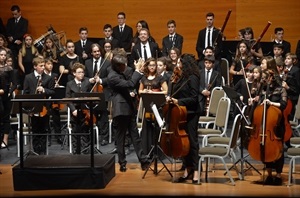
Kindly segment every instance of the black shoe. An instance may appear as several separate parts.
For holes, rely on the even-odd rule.
[[[108,141],[106,140],[102,140],[101,145],[102,146],[104,146],[108,144]]]
[[[121,165],[120,168],[120,172],[126,172],[126,169],[127,171],[126,165]]]
[[[108,152],[108,154],[116,154],[117,152],[117,148],[115,147],[114,149]]]
[[[178,183],[182,183],[189,179],[191,175],[192,176],[194,172],[194,170],[191,170],[187,173],[189,174],[185,177],[179,177],[176,182]],[[197,183],[197,180],[193,180],[192,182],[196,181]]]
[[[276,177],[275,176],[273,183],[273,185],[280,186],[282,185],[282,178]]]
[[[147,170],[150,165],[150,162],[148,161],[144,161],[146,162],[141,163],[141,168],[143,171]]]
[[[268,176],[264,182],[264,185],[273,185],[273,177],[272,176]]]

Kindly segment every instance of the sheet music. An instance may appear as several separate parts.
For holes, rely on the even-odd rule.
[[[163,125],[163,121],[159,114],[158,110],[156,106],[156,104],[151,103],[150,105],[153,112],[155,116],[157,122],[160,127],[162,128],[164,124]]]

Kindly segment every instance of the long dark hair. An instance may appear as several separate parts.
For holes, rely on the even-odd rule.
[[[200,77],[200,74],[199,69],[197,65],[197,62],[194,55],[192,54],[186,54],[188,53],[184,54],[180,57],[180,60],[182,64],[182,73],[183,77],[187,78],[192,75],[197,75],[195,76]]]

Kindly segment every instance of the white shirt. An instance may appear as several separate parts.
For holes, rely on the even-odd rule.
[[[148,42],[145,44],[141,43],[141,47],[142,57],[144,58],[145,57],[144,52],[144,46],[146,46],[147,59],[148,58],[152,57],[152,55],[151,54],[149,42]]]

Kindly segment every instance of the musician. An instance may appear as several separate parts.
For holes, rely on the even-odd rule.
[[[222,37],[219,30],[218,29],[214,27],[214,13],[209,12],[209,13],[206,14],[206,24],[207,24],[206,28],[203,29],[199,31],[196,45],[196,49],[198,56],[199,60],[203,60],[204,56],[204,50],[207,46],[211,46],[214,47],[215,54],[215,58],[218,60],[222,59],[221,58],[222,42]],[[217,41],[216,42],[216,43],[213,42]]]
[[[131,97],[130,92],[135,86],[142,77],[143,75],[143,60],[141,59],[135,63],[135,70],[132,75],[131,79],[126,79],[126,77],[123,73],[127,66],[127,58],[119,54],[113,56],[111,63],[112,63],[112,69],[108,76],[108,81],[109,85],[112,89],[113,93],[112,98],[112,115],[116,132],[116,137],[118,158],[118,162],[120,166],[120,171],[123,172],[127,171],[126,164],[127,164],[126,157],[124,149],[125,138],[127,129],[132,129],[128,130],[135,150],[139,161],[141,165],[142,170],[146,170],[150,164],[147,158],[147,156],[142,149],[141,140],[138,132],[136,120],[136,107],[133,102]]]
[[[150,42],[149,39],[150,34],[148,29],[144,28],[142,28],[139,33],[140,42],[133,46],[135,47],[132,48],[129,66],[134,67],[134,61],[136,61],[140,59],[138,58],[143,58],[145,62],[148,59],[146,58],[154,57],[156,58],[161,57],[161,52],[159,48],[157,43],[153,42]]]
[[[137,30],[134,36],[133,35],[132,47],[138,43],[140,42],[139,34],[141,29],[144,28],[148,29],[149,31],[149,42],[154,42],[155,44],[155,39],[151,36],[150,31],[148,24],[145,20],[141,20],[136,23],[136,28]]]
[[[195,59],[193,55],[188,54],[184,54],[181,56],[181,60],[178,67],[179,71],[177,76],[169,80],[176,79],[178,76],[179,78],[175,83],[169,83],[168,93],[168,97],[166,98],[166,102],[171,102],[178,105],[182,106],[186,106],[187,110],[187,122],[185,126],[185,130],[188,135],[190,145],[190,149],[188,155],[183,157],[183,166],[187,167],[185,168],[183,176],[178,179],[178,182],[185,182],[192,175],[192,183],[196,184],[198,179],[198,163],[199,159],[198,152],[199,147],[198,140],[198,136],[197,132],[199,115],[200,111],[200,107],[198,102],[199,88],[200,79],[199,70]],[[176,93],[172,96],[171,93]]]
[[[44,45],[42,50],[41,52],[42,56],[46,59],[46,58],[50,58],[52,60],[53,64],[53,69],[52,69],[54,73],[59,74],[59,64],[58,59],[60,55],[59,49],[58,48],[55,44],[53,39],[52,36],[47,36],[45,39]]]
[[[173,72],[174,69],[178,64],[181,54],[180,50],[178,48],[174,47],[169,50],[168,58],[170,59],[170,63],[169,65],[168,63],[169,67],[167,67],[167,71],[172,72]]]
[[[125,48],[123,49],[127,52],[130,52],[132,47],[132,45],[133,31],[131,27],[125,24],[126,20],[126,16],[124,12],[120,12],[117,14],[118,24],[118,25],[114,27],[113,28],[113,35],[112,33],[113,38],[115,38],[119,41],[118,43],[118,47],[121,48]]]
[[[51,105],[49,109],[51,115],[53,128],[55,133],[55,137],[57,141],[58,144],[62,144],[62,141],[61,136],[58,135],[61,134],[61,130],[60,113],[60,104],[56,103],[55,104],[57,105]],[[53,59],[51,58],[45,58],[45,66],[44,73],[48,75],[53,79],[55,83],[55,87],[58,87],[57,81],[59,77],[58,74],[53,72]],[[51,135],[49,135],[48,138],[48,146],[51,146]],[[51,132],[50,128],[49,131]]]
[[[81,27],[79,30],[79,34],[80,40],[74,43],[75,47],[75,54],[77,54],[80,58],[82,63],[84,64],[85,60],[86,60],[91,57],[91,45],[94,43],[87,39],[88,37],[88,29],[85,27]]]
[[[284,51],[284,47],[283,45],[279,43],[275,43],[273,46],[273,50],[271,51],[273,51],[273,55],[274,59],[281,58],[285,58],[283,57]]]
[[[108,103],[111,99],[111,90],[109,86],[108,87],[108,82],[107,77],[111,68],[111,64],[109,60],[104,58],[105,53],[103,49],[99,44],[95,43],[91,45],[91,52],[92,58],[85,61],[85,76],[89,78],[93,78],[97,76],[99,77],[99,82],[100,84],[95,85],[93,92],[97,92],[97,87],[98,85],[103,87],[103,91],[105,96],[106,106],[106,110],[102,111],[93,111],[96,115],[97,119],[97,124],[100,131],[100,137],[101,145],[104,146],[108,144],[109,133],[108,108]]]
[[[282,44],[283,46],[283,52],[282,56],[285,57],[285,54],[291,52],[291,46],[290,42],[287,41],[283,39],[284,35],[284,29],[281,27],[276,27],[274,30],[274,35],[275,37],[273,41],[273,44]],[[271,54],[272,57],[275,54]]]
[[[288,53],[285,55],[285,59],[284,61],[285,65],[283,78],[283,82],[282,86],[286,89],[288,97],[291,101],[293,106],[292,109],[291,114],[290,112],[288,120],[293,120],[297,103],[300,92],[300,68],[295,65],[297,60],[297,56],[293,53]]]
[[[178,48],[180,51],[180,55],[182,51],[183,41],[183,36],[177,33],[176,30],[176,23],[174,20],[170,20],[167,22],[167,26],[169,34],[162,39],[162,55],[164,56],[168,56],[169,52],[170,49],[174,47]]]
[[[23,43],[18,55],[18,64],[20,73],[19,78],[19,85],[20,83],[22,89],[23,85],[24,79],[25,76],[33,71],[33,59],[38,56],[39,56],[39,53],[37,49],[33,44],[33,38],[31,35],[27,34],[25,34],[23,38]]]
[[[67,82],[73,79],[74,77],[73,73],[72,72],[73,64],[77,62],[82,62],[80,56],[75,53],[75,45],[73,41],[71,40],[67,40],[66,45],[66,54],[63,54],[65,55],[59,57],[59,65],[60,63],[59,70],[59,74],[62,74],[60,81],[60,85],[66,87]]]
[[[172,71],[168,71],[167,68],[167,57],[163,56],[157,59],[157,73],[165,78],[166,82],[168,83],[170,78],[172,74]]]
[[[3,48],[0,48],[0,130],[1,144],[1,148],[5,148],[8,147],[8,142],[9,132],[11,131],[10,120],[11,107],[12,107],[11,99],[12,93],[17,87],[17,85],[14,76],[14,72],[13,67],[6,64],[7,55],[7,51]]]
[[[263,56],[262,48],[261,47],[260,43],[257,43],[255,44],[254,35],[253,29],[250,27],[246,27],[244,33],[243,38],[244,36],[244,40],[248,42],[248,47],[249,45],[250,51],[251,53],[254,58],[253,60],[253,64],[258,65],[259,65],[260,61],[260,60]],[[253,46],[254,44],[256,45],[254,46]]]
[[[229,71],[232,76],[233,74],[232,81],[233,86],[236,85],[236,84],[239,80],[244,78],[244,72],[243,68],[245,68],[249,65],[253,64],[253,57],[249,49],[248,42],[244,40],[242,40],[237,46],[237,53],[234,60],[233,61]]]
[[[11,12],[13,16],[13,17],[8,19],[6,26],[6,35],[8,39],[9,44],[8,46],[11,50],[13,54],[13,57],[16,58],[18,57],[18,54],[21,47],[21,45],[23,41],[23,37],[28,31],[28,20],[23,17],[21,11],[20,7],[17,5],[13,5],[11,8]],[[14,61],[15,63],[18,61]]]
[[[100,39],[99,44],[101,47],[105,49],[104,43],[105,44],[106,42],[110,42],[111,46],[111,50],[117,47],[118,47],[118,40],[116,38],[112,37],[113,29],[111,25],[109,24],[105,24],[103,28],[103,32],[105,37],[102,39]]]
[[[68,98],[73,98],[75,97],[75,93],[86,92],[90,92],[91,89],[94,83],[99,82],[99,77],[91,78],[85,77],[84,75],[85,67],[82,63],[76,62],[73,66],[73,71],[74,79],[69,81],[66,86],[66,92],[65,97]],[[73,102],[69,102],[67,105],[70,109],[71,115],[72,133],[89,133],[89,125],[84,122],[87,115],[86,113],[84,116],[83,109],[83,105],[81,104],[74,104]],[[89,146],[88,144],[90,143],[89,139],[89,135],[83,135],[85,136],[80,136],[82,141],[78,141],[79,136],[72,136],[72,140],[73,152],[75,154],[80,154],[81,152],[80,148],[82,145],[82,149],[84,149]],[[91,115],[89,119],[93,119]],[[86,121],[89,123],[89,120]],[[80,145],[77,144],[82,144]]]
[[[47,99],[48,98],[55,93],[54,88],[54,81],[51,77],[44,73],[45,65],[45,61],[42,57],[37,57],[33,59],[34,71],[29,74],[25,75],[23,94],[45,94]],[[49,114],[43,115],[38,113],[31,116],[32,132],[33,134],[38,133],[42,134],[43,133],[48,133],[49,125]],[[46,135],[33,135],[33,148],[36,153],[41,154],[46,154]]]
[[[219,72],[214,69],[214,67],[215,57],[212,55],[208,55],[204,57],[204,62],[205,68],[203,68],[200,72],[200,81],[199,94],[200,92],[199,99],[201,113],[200,114],[201,116],[206,114],[206,107],[209,101],[209,97],[211,96],[211,92],[214,87],[220,87],[222,84],[222,78]]]
[[[268,106],[273,106],[279,108],[283,112],[287,104],[287,94],[286,89],[282,86],[280,77],[277,71],[275,59],[271,57],[266,60],[267,67],[265,71],[269,71],[268,72],[269,77],[266,84],[264,85],[263,90],[260,96],[259,104],[263,105],[264,100]],[[281,175],[284,163],[284,155],[283,151],[279,151],[282,153],[281,157],[277,160],[273,162],[267,162],[265,163],[268,176],[265,181],[264,180],[265,185],[282,185],[282,179]],[[285,131],[284,116],[278,121],[276,125],[277,127],[274,132],[277,137],[281,139],[281,143],[284,144],[284,135]],[[275,169],[276,173],[275,177],[272,176],[272,169]],[[267,91],[267,88],[269,88],[267,96],[266,94],[266,99],[263,97]],[[261,151],[256,151],[259,152]]]
[[[157,73],[157,66],[155,58],[148,58],[144,65],[144,76],[141,78],[140,83],[139,90],[139,94],[144,93],[153,93],[162,92],[167,95],[167,92],[168,86],[166,81],[162,76]],[[144,152],[149,153],[150,149],[151,149],[151,145],[154,145],[153,133],[155,133],[155,128],[154,130],[153,122],[155,122],[155,118],[153,113],[149,112],[146,112],[144,116],[144,120],[141,133],[142,142],[143,150]]]

